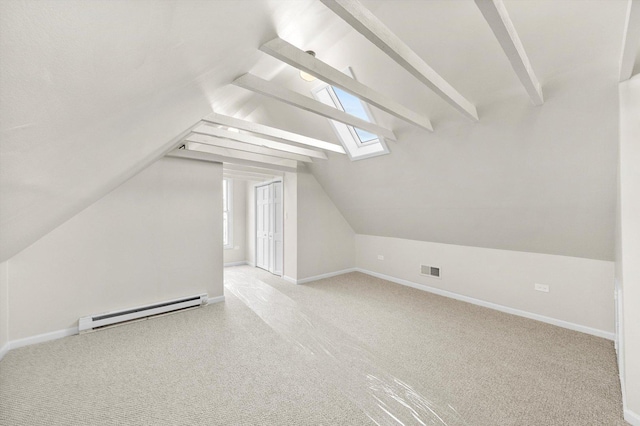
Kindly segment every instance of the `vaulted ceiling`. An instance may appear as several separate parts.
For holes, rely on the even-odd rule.
[[[309,167],[357,233],[603,259],[612,259],[617,141],[617,85],[627,2],[623,0],[504,1],[544,93],[545,104],[534,106],[477,5],[472,1],[361,1],[379,19],[477,108],[479,121],[470,120],[439,97],[317,0],[68,2],[15,1],[0,2],[0,238],[2,242],[0,261],[12,256],[169,151],[189,135],[188,130],[213,111],[276,127],[333,143],[339,143],[327,119],[232,85],[234,79],[247,72],[309,97],[314,84],[299,79],[297,70],[257,50],[261,45],[277,36],[303,50],[314,50],[320,60],[339,70],[350,67],[359,81],[431,120],[433,133],[373,108],[378,125],[393,130],[398,140],[388,144],[392,154],[351,163],[345,155],[325,150],[328,160],[314,158]]]

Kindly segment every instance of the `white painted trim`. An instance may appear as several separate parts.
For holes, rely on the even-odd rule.
[[[9,350],[31,345],[50,341],[78,334],[79,332],[77,326],[70,328],[51,332],[38,335],[15,340],[8,342]]]
[[[400,104],[394,100],[359,82],[336,69],[308,54],[304,51],[279,38],[276,38],[260,46],[260,50],[279,60],[316,77],[327,83],[340,88],[348,92],[362,100],[394,116],[426,130],[433,131],[433,128],[428,118],[419,114]]]
[[[176,149],[165,155],[171,158],[178,158],[197,161],[239,165],[244,165],[253,167],[268,168],[280,171],[297,173],[297,162],[295,166],[279,164],[278,158],[274,157],[269,157],[263,156],[264,159],[252,158],[254,159],[240,158],[236,157],[232,152],[222,153],[218,152],[214,153],[195,149]],[[187,144],[192,144],[195,148],[207,146],[200,144],[193,144],[187,141]],[[273,159],[267,161],[266,158]]]
[[[301,147],[282,142],[275,141],[247,134],[234,132],[220,128],[213,127],[207,123],[192,130],[193,133],[228,139],[260,147],[263,147],[278,151],[282,151],[302,156],[306,156],[325,160],[328,158],[324,152],[313,149]]]
[[[329,119],[331,125],[346,151],[351,161],[356,161],[381,155],[389,154],[389,149],[384,138],[379,136],[374,140],[362,143],[353,126],[349,126],[338,121]],[[329,84],[324,82],[310,90],[313,98],[325,104],[337,109],[344,111],[343,107],[335,92],[334,88]],[[370,122],[376,122],[366,102],[359,100]],[[347,76],[355,81],[355,78],[350,67],[348,67],[342,72]]]
[[[222,296],[212,297],[207,299],[207,305],[223,302],[225,301],[225,297],[223,294]]]
[[[340,275],[357,271],[357,268],[350,268],[342,270],[327,273],[296,280],[296,284],[302,284],[311,282]]]
[[[621,82],[630,79],[632,76],[636,57],[640,43],[640,0],[629,0],[629,3],[626,18],[622,51],[620,62],[620,74],[619,81]]]
[[[206,144],[198,143],[185,140],[187,151],[198,151],[211,154],[230,157],[241,160],[246,160],[254,162],[259,162],[264,164],[277,165],[297,170],[298,164],[297,160],[292,160],[280,157],[277,157],[232,149],[222,147],[218,147]],[[185,150],[177,150],[181,152]]]
[[[278,100],[301,109],[307,111],[344,123],[394,141],[398,140],[392,131],[349,114],[306,96],[288,89],[272,82],[268,81],[249,73],[247,73],[234,80],[232,84]]]
[[[8,342],[1,348],[0,349],[0,362],[8,352],[10,349],[10,342]]]
[[[344,149],[339,145],[290,132],[285,130],[224,115],[215,113],[211,113],[210,115],[202,119],[203,122],[228,126],[247,131],[273,137],[284,141],[297,143],[331,151],[336,153],[345,154]]]
[[[617,330],[616,343],[616,352],[618,364],[619,377],[621,389],[622,398],[623,414],[624,420],[633,426],[640,426],[640,416],[627,408],[625,374],[624,340],[624,326],[623,301],[624,295],[623,288],[616,283],[616,295],[615,299],[617,304],[616,315]]]
[[[640,426],[640,415],[637,414],[627,409],[623,409],[624,420],[633,426]]]
[[[290,276],[283,275],[282,278],[283,279],[288,282],[293,284],[297,284],[297,280],[294,278],[288,277]]]
[[[230,262],[224,263],[224,267],[229,267],[238,266],[247,265],[247,262],[245,261],[237,261],[235,262]]]
[[[369,10],[357,0],[321,0],[321,2],[367,39],[444,100],[460,112],[475,121],[479,121],[476,108],[443,78],[438,74],[418,55]]]
[[[353,270],[392,282],[454,299],[503,312],[547,323],[553,325],[611,340],[615,340],[615,334],[613,333],[545,316],[513,308],[462,295],[402,279],[371,271],[361,268],[356,268]]]
[[[223,210],[226,207],[227,217],[227,230],[228,239],[227,244],[223,244],[223,249],[228,250],[233,249],[234,245],[233,239],[234,221],[234,199],[233,195],[234,189],[233,179],[223,177],[223,184],[226,180],[227,204],[228,206],[223,206]]]
[[[504,5],[502,0],[475,0],[476,5],[480,10],[509,60],[517,76],[523,85],[534,105],[542,105],[544,100],[541,86],[533,70],[523,45]]]
[[[11,350],[23,347],[46,342],[74,335],[78,335],[79,331],[77,326],[71,328],[40,334],[38,335],[10,341],[0,348],[0,360]],[[225,301],[225,296],[219,296],[207,299],[207,304],[211,304]]]
[[[201,133],[194,131],[183,142],[193,142],[211,146],[221,148],[265,155],[273,157],[305,162],[312,162],[311,158],[306,156],[273,149],[268,147],[258,146],[254,144],[250,144],[228,138],[224,138]]]

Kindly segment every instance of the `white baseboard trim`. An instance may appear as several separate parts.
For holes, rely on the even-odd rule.
[[[521,310],[466,296],[440,289],[375,272],[360,268],[356,268],[353,270],[360,272],[379,278],[399,284],[469,303],[484,307],[519,316],[539,321],[580,332],[611,340],[615,339],[614,333],[589,327]]]
[[[245,261],[235,261],[237,262],[232,262],[224,263],[223,267],[229,267],[246,265],[249,264]]]
[[[38,335],[15,340],[10,341],[5,347],[8,345],[7,351],[30,345],[46,342],[78,334],[78,327],[76,326],[70,328],[51,332]]]
[[[222,296],[212,297],[207,299],[207,305],[223,302],[225,301],[225,297],[223,294]]]
[[[252,267],[256,267],[255,263],[254,263],[247,261],[246,264]]]
[[[10,349],[10,343],[8,342],[1,348],[0,349],[0,362],[2,359]]]
[[[332,277],[356,271],[356,268],[350,268],[342,270],[327,273],[309,277],[296,280],[296,284],[302,284],[307,283],[318,280]]]
[[[288,282],[293,284],[297,284],[297,280],[288,276],[284,275],[283,274],[282,279]]]
[[[637,414],[627,409],[624,409],[623,413],[624,417],[624,420],[633,426],[640,426],[640,415]]]
[[[79,332],[77,326],[70,328],[24,338],[10,341],[0,348],[0,360],[11,350],[26,346],[50,341],[78,334]],[[207,299],[207,304],[223,302],[225,299],[224,295]]]

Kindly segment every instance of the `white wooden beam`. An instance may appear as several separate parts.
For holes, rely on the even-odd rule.
[[[279,38],[276,38],[260,46],[260,50],[296,68],[304,71],[329,84],[340,88],[350,93],[364,101],[392,115],[426,130],[433,131],[432,125],[429,119],[407,108],[384,95],[352,78],[336,69],[308,54],[304,51]]]
[[[271,169],[287,172],[297,172],[297,162],[292,160],[283,159],[238,151],[221,148],[212,147],[201,144],[190,142],[186,142],[187,149],[176,149],[169,154],[173,157],[188,158],[199,160],[222,163],[226,164],[241,165]]]
[[[288,144],[274,141],[246,134],[235,132],[206,125],[203,125],[196,128],[191,132],[195,133],[202,134],[239,141],[244,143],[297,154],[320,159],[328,159],[324,152],[302,147],[295,146]]]
[[[283,151],[274,150],[269,148],[263,147],[223,138],[195,133],[188,136],[184,141],[199,143],[207,145],[220,147],[222,148],[235,149],[240,151],[249,152],[276,157],[289,159],[297,161],[308,162],[312,161],[310,157]]]
[[[253,181],[262,182],[260,181],[272,180],[277,176],[271,175],[272,176],[264,175],[260,175],[250,174],[242,172],[227,172],[223,170],[223,177],[238,180]]]
[[[239,160],[249,160],[255,162],[259,162],[271,165],[275,165],[297,169],[298,163],[294,160],[280,158],[263,155],[262,154],[250,153],[228,148],[216,147],[198,143],[188,142],[186,147],[191,150],[195,150],[219,155]]]
[[[213,113],[202,119],[203,122],[222,125],[235,128],[276,138],[288,142],[292,142],[326,150],[342,154],[346,154],[344,148],[340,145],[324,141],[290,132],[281,129],[220,114]]]
[[[233,164],[225,164],[223,170],[228,171],[240,172],[244,172],[256,174],[260,174],[274,176],[284,176],[284,172],[277,171],[272,169],[268,169],[260,167],[256,167],[243,165]]]
[[[251,74],[247,73],[236,79],[232,84],[273,98],[302,109],[355,127],[394,141],[396,138],[393,132],[378,125],[366,121],[303,95],[280,86]]]
[[[630,79],[631,78],[637,54],[640,49],[640,0],[629,0],[624,34],[623,47],[620,65],[620,82]]]
[[[249,160],[238,159],[221,155],[206,152],[197,150],[185,149],[176,149],[166,154],[167,157],[179,158],[200,161],[218,163],[222,163],[225,167],[228,165],[238,165],[255,166],[263,168],[268,168],[282,172],[291,172],[296,173],[298,169],[277,165],[273,165],[260,162],[256,162]]]
[[[478,121],[478,115],[475,106],[464,97],[434,70],[372,13],[356,0],[319,0],[366,38],[439,96],[464,115],[474,120]]]
[[[529,60],[515,28],[502,1],[503,0],[475,0],[475,2],[493,32],[511,64],[516,74],[528,93],[530,98],[534,105],[542,105],[544,101],[541,86],[534,73]]]
[[[223,168],[223,175],[241,175],[253,178],[255,180],[265,180],[270,179],[276,177],[282,177],[278,172],[264,173],[257,173],[240,171],[230,170],[224,167]]]

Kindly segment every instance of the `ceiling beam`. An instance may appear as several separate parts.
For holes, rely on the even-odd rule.
[[[199,143],[207,145],[220,147],[222,148],[235,149],[240,151],[249,152],[281,158],[291,159],[292,160],[306,162],[312,162],[311,158],[306,156],[272,149],[223,138],[201,134],[190,134],[184,141]]]
[[[477,121],[478,115],[475,106],[464,97],[443,78],[438,74],[407,45],[372,13],[357,0],[319,0],[361,34],[444,100],[468,118]]]
[[[176,157],[189,158],[224,163],[225,165],[230,164],[257,167],[268,169],[273,169],[285,172],[297,172],[297,162],[292,160],[276,158],[257,154],[247,153],[235,150],[224,149],[191,142],[186,142],[187,149],[179,149],[172,151],[171,156]]]
[[[231,164],[225,164],[223,169],[224,171],[243,172],[255,174],[259,174],[277,176],[284,176],[285,173],[271,169],[267,169],[259,167],[255,167],[243,165]]]
[[[631,78],[637,54],[640,49],[640,0],[629,0],[629,4],[627,12],[621,60],[620,65],[620,82],[627,80]]]
[[[260,124],[216,113],[213,113],[202,119],[203,122],[231,127],[246,131],[276,138],[288,142],[292,142],[342,154],[347,154],[342,146],[328,142],[290,132],[281,129]]]
[[[276,38],[260,46],[260,50],[275,58],[296,68],[304,71],[329,84],[340,88],[392,115],[426,130],[433,131],[432,125],[429,119],[407,108],[402,105],[323,62],[308,54],[304,51],[279,38]]]
[[[327,156],[324,152],[295,146],[258,137],[206,125],[203,125],[192,130],[193,133],[201,134],[234,140],[248,144],[296,154],[326,160]]]
[[[541,86],[534,73],[529,60],[515,28],[502,1],[503,0],[474,0],[477,6],[487,22],[502,48],[511,64],[517,76],[525,88],[530,98],[534,105],[542,105],[544,100]]]
[[[238,180],[255,181],[259,182],[273,179],[277,176],[273,175],[258,175],[240,172],[234,172],[232,171],[228,172],[223,170],[223,176],[226,178],[234,179]]]
[[[312,112],[317,114],[369,132],[390,140],[396,141],[395,135],[389,130],[351,115],[303,95],[251,74],[247,73],[236,79],[232,84],[281,101],[307,111]]]
[[[245,152],[240,150],[213,146],[199,143],[189,142],[187,144],[187,149],[201,151],[237,159],[248,160],[256,162],[260,162],[271,165],[277,165],[297,169],[298,165],[297,161],[293,160],[269,156],[261,154]]]
[[[268,168],[276,170],[280,172],[291,172],[296,173],[297,169],[284,166],[267,164],[260,162],[256,162],[249,160],[238,159],[221,155],[206,152],[197,150],[185,149],[176,149],[166,154],[167,157],[179,158],[200,161],[218,163],[222,163],[225,167],[229,165],[238,165],[255,166],[263,168]]]

